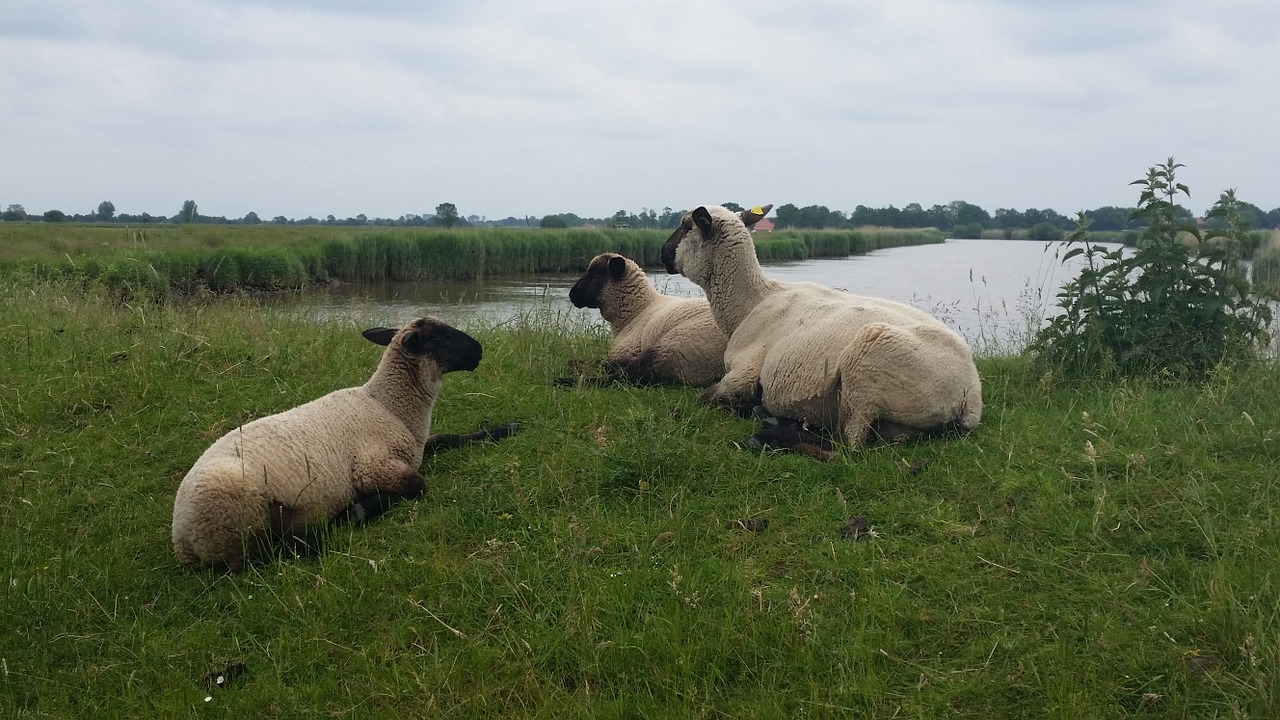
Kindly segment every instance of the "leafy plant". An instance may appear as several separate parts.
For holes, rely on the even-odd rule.
[[[1141,186],[1140,200],[1130,219],[1146,224],[1135,250],[1110,248],[1093,241],[1088,232],[1089,221],[1081,212],[1074,231],[1068,236],[1063,261],[1083,257],[1086,268],[1058,294],[1061,311],[1041,330],[1029,348],[1041,369],[1070,377],[1115,374],[1125,377],[1162,377],[1175,380],[1201,380],[1225,360],[1254,358],[1266,339],[1272,310],[1254,295],[1241,259],[1249,231],[1239,212],[1240,205],[1233,190],[1225,191],[1207,215],[1224,220],[1221,228],[1203,231],[1175,203],[1179,194],[1190,196],[1189,187],[1176,181],[1176,171],[1183,166],[1170,157],[1166,163],[1149,168],[1147,176],[1130,184]]]

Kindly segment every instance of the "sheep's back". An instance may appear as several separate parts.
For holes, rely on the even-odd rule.
[[[240,489],[245,494],[280,503],[294,510],[298,519],[308,523],[323,522],[351,503],[357,488],[352,474],[354,461],[360,453],[385,452],[393,445],[402,449],[395,454],[416,465],[421,462],[422,446],[397,419],[358,388],[348,388],[280,413],[252,421],[227,433],[212,445],[195,464],[183,482],[215,482]]]
[[[766,396],[765,406],[776,412],[817,419],[833,420],[837,409],[833,398],[841,360],[856,336],[873,324],[887,324],[906,334],[920,337],[941,366],[952,366],[967,373],[972,366],[971,353],[965,340],[932,315],[898,302],[843,293],[813,283],[795,283],[765,297],[736,329],[726,348],[726,363],[735,368],[741,363],[759,363],[758,372]]]
[[[635,322],[623,333],[616,336],[609,356],[613,362],[624,362],[643,355],[653,359],[657,371],[663,377],[692,385],[707,385],[713,383],[723,375],[723,362],[726,339],[715,323],[708,302],[703,298],[682,298],[660,295],[649,303],[641,322]]]

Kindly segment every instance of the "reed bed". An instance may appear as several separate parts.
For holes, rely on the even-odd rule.
[[[140,229],[32,224],[3,227],[12,245],[0,257],[0,274],[30,276],[37,280],[65,279],[90,283],[100,282],[123,297],[158,299],[170,294],[184,295],[203,290],[221,293],[243,290],[289,290],[326,282],[418,281],[439,279],[464,280],[485,277],[583,271],[592,256],[605,251],[619,252],[650,268],[660,264],[660,248],[670,233],[660,230],[482,228],[458,230],[398,228],[355,230],[350,228],[254,226],[172,226]],[[855,230],[783,231],[757,235],[757,253],[762,261],[798,260],[813,257],[841,257],[882,248],[943,242],[940,230],[862,229]]]

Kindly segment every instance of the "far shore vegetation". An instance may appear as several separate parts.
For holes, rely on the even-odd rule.
[[[453,279],[582,271],[591,257],[604,250],[622,252],[648,268],[657,265],[658,247],[682,214],[669,208],[618,212],[607,218],[585,218],[572,213],[497,220],[463,215],[453,203],[439,203],[433,213],[407,214],[394,218],[261,218],[253,211],[240,218],[201,215],[194,200],[187,200],[174,216],[119,213],[111,201],[101,201],[96,212],[71,215],[55,209],[36,216],[15,203],[0,213],[0,273],[30,272],[41,278],[62,277],[106,283],[127,294],[155,296],[171,293],[290,290],[328,282]],[[993,213],[968,202],[957,201],[944,205],[871,208],[860,204],[849,214],[818,205],[782,204],[769,219],[773,231],[756,233],[758,256],[765,262],[860,254],[886,248],[972,238],[1050,241],[1063,240],[1077,223],[1052,209],[998,209]],[[1239,237],[1241,257],[1255,260],[1256,279],[1265,287],[1280,288],[1280,207],[1269,211],[1237,199],[1235,213],[1250,230]],[[1107,206],[1080,213],[1094,241],[1135,246],[1150,224],[1136,209]],[[1172,209],[1178,222],[1207,231],[1222,230],[1224,221],[1209,214],[1198,220],[1181,204]]]
[[[292,290],[329,282],[407,281],[581,272],[597,253],[608,251],[624,253],[646,267],[659,265],[659,252],[667,231],[615,229],[425,228],[388,228],[366,229],[338,226],[145,225],[0,223],[0,274],[99,282],[128,297],[158,298],[207,291],[221,293],[245,290]],[[757,253],[763,262],[863,254],[877,249],[944,242],[944,234],[937,230],[868,228],[856,230],[788,230],[757,235]]]

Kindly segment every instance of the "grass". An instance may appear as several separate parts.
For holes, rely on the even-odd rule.
[[[352,282],[453,279],[583,271],[592,256],[605,251],[621,252],[647,267],[660,266],[660,249],[670,232],[657,230],[484,228],[453,230],[444,229],[194,225],[120,226],[88,224],[6,223],[0,226],[0,276],[102,282],[123,298],[160,300],[170,295],[191,295],[203,290],[224,293],[246,290],[287,290],[333,281]],[[762,261],[847,256],[882,248],[943,242],[943,234],[935,229],[909,230],[866,228],[855,230],[785,231],[759,235],[756,252]]]
[[[477,332],[486,356],[477,372],[450,375],[434,417],[441,433],[519,417],[526,430],[499,445],[464,448],[427,461],[428,493],[365,528],[343,528],[320,557],[276,561],[233,576],[181,571],[168,548],[173,493],[187,468],[213,439],[244,421],[365,380],[379,354],[351,325],[314,323],[302,310],[279,311],[242,299],[152,305],[54,283],[0,289],[0,455],[9,486],[0,507],[0,717],[164,717],[583,717],[1280,717],[1280,489],[1277,485],[1280,371],[1270,367],[1221,372],[1206,386],[1103,385],[1068,388],[1031,376],[1018,358],[983,358],[985,424],[968,438],[847,452],[831,463],[737,450],[753,426],[698,405],[692,388],[554,388],[568,361],[600,358],[609,340],[599,329],[560,326],[555,309],[534,305],[517,321]],[[769,521],[758,533],[739,520]]]

